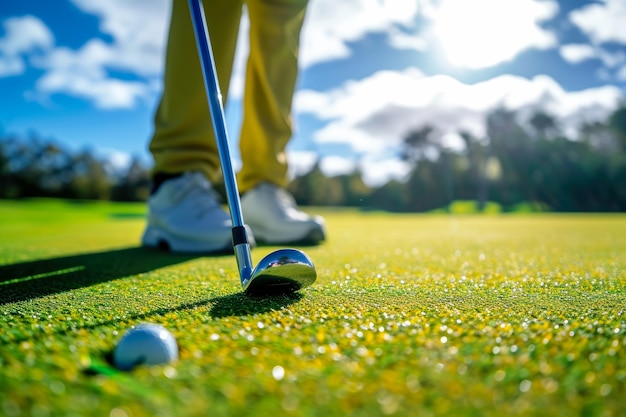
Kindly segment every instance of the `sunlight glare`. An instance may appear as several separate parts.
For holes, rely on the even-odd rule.
[[[434,33],[444,52],[451,64],[474,69],[493,66],[512,59],[520,52],[530,47],[547,47],[555,41],[553,35],[538,26],[538,21],[544,20],[553,16],[557,7],[554,3],[548,2],[539,3],[533,0],[472,0],[443,0],[434,14]]]

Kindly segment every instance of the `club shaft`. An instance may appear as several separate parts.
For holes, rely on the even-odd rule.
[[[230,212],[233,228],[233,244],[242,282],[247,281],[252,273],[252,265],[250,253],[250,248],[246,235],[236,178],[231,158],[221,93],[218,82],[208,29],[201,0],[189,0],[189,4],[205,86],[207,99],[214,129]]]

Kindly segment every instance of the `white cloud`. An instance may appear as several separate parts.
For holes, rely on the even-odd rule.
[[[618,70],[616,74],[616,78],[621,81],[626,81],[626,66],[624,66]]]
[[[445,0],[428,15],[433,21],[432,39],[440,43],[450,62],[455,65],[474,69],[490,67],[511,60],[521,52],[530,48],[547,49],[557,45],[556,37],[552,32],[541,27],[542,23],[554,17],[558,10],[558,3],[554,1],[518,0],[472,0]]]
[[[75,5],[85,12],[98,16],[100,20],[100,28],[103,33],[110,35],[113,39],[112,44],[102,44],[107,51],[107,58],[100,64],[119,69],[128,70],[140,75],[157,75],[162,72],[163,62],[163,53],[165,48],[170,9],[170,0],[109,0],[105,1],[93,0],[72,0]]]
[[[428,43],[426,39],[422,36],[416,34],[412,34],[406,33],[402,31],[397,28],[391,28],[388,34],[389,45],[394,48],[399,49],[405,49],[421,51],[425,51],[428,47]]]
[[[26,67],[23,60],[17,56],[4,56],[0,55],[0,78],[5,77],[22,74],[25,70]]]
[[[610,82],[615,79],[620,81],[620,73],[618,70],[613,78],[611,69],[618,67],[626,61],[626,54],[622,51],[611,52],[598,45],[578,44],[568,44],[560,47],[559,52],[562,57],[571,64],[577,64],[592,59],[600,60],[604,66],[596,70],[596,75],[598,79]]]
[[[531,79],[516,76],[504,75],[476,84],[464,84],[448,76],[425,76],[415,69],[410,69],[400,72],[382,71],[360,81],[351,81],[336,89],[325,92],[301,91],[296,95],[295,112],[310,114],[329,122],[312,137],[320,146],[339,143],[350,146],[354,154],[384,154],[396,149],[408,132],[428,125],[434,127],[441,136],[465,130],[480,138],[485,136],[485,118],[488,113],[500,107],[516,111],[523,115],[539,110],[547,111],[560,119],[566,129],[572,130],[582,123],[601,119],[616,107],[623,96],[619,88],[609,86],[575,92],[567,92],[549,76],[538,76]]]
[[[605,0],[582,7],[570,13],[570,20],[581,30],[589,36],[594,43],[599,44],[610,42],[626,43],[626,32],[625,28],[626,16],[626,3],[622,0]]]
[[[371,187],[378,187],[383,185],[391,180],[405,181],[408,177],[412,168],[412,164],[406,162],[395,158],[384,158],[366,157],[361,160],[359,164],[363,180],[365,184]]]
[[[289,171],[289,177],[292,178],[303,175],[310,171],[318,160],[319,156],[316,152],[310,151],[292,151],[288,150],[287,155]]]
[[[117,79],[104,77],[92,78],[84,74],[73,74],[69,72],[57,71],[51,71],[37,81],[37,86],[40,92],[47,93],[51,93],[62,92],[74,96],[90,100],[99,108],[106,109],[133,108],[139,98],[144,97],[149,91],[146,85],[141,82],[126,81]]]
[[[420,1],[410,0],[312,0],[309,5],[302,35],[302,42],[300,48],[300,66],[307,67],[319,63],[337,59],[345,58],[351,55],[349,43],[360,39],[367,34],[375,32],[383,33],[394,27],[401,26],[406,27],[411,25],[417,15]]]
[[[42,48],[46,49],[52,46],[54,42],[54,38],[51,32],[45,24],[39,19],[33,16],[27,15],[27,16],[11,18],[4,21],[5,38],[0,39],[0,51],[7,55],[16,55],[32,51],[33,49]]]
[[[102,33],[111,37],[111,41],[105,41],[99,38],[88,39],[80,48],[74,50],[60,45],[50,50],[47,54],[33,59],[33,64],[47,72],[36,83],[37,92],[31,95],[45,101],[49,95],[60,93],[79,97],[93,102],[96,107],[105,109],[132,108],[139,100],[154,98],[155,92],[155,81],[160,78],[163,68],[163,58],[166,40],[170,0],[111,0],[106,2],[91,0],[73,0],[74,4],[84,12],[98,16]],[[117,78],[111,75],[112,71],[121,71],[129,74],[130,80]]]
[[[10,18],[4,21],[3,24],[5,34],[3,38],[0,38],[0,77],[5,77],[22,74],[27,69],[24,61],[23,56],[37,51],[49,49],[54,43],[54,37],[52,33],[44,23],[39,19],[33,16],[28,15],[26,16]]]
[[[626,54],[622,51],[610,52],[600,47],[597,48],[598,57],[603,63],[606,67],[613,68],[617,66],[626,61]]]
[[[100,148],[99,153],[106,159],[108,167],[110,171],[119,173],[128,169],[133,160],[133,156],[127,152],[122,152],[114,149],[108,148]]]
[[[576,64],[596,57],[596,53],[595,49],[591,46],[586,44],[567,44],[560,46],[559,51],[560,55],[567,61],[573,64]]]
[[[336,176],[348,174],[354,171],[357,165],[355,158],[336,155],[331,155],[323,158],[320,162],[320,168],[326,175],[331,177]]]
[[[557,100],[552,106],[546,106],[548,111],[552,110],[552,112],[560,119],[563,126],[570,135],[574,135],[579,127],[585,123],[598,121],[602,121],[623,101],[624,97],[619,88],[612,86],[603,86],[605,87],[591,88],[579,91],[569,92],[563,92]]]
[[[45,95],[60,93],[71,95],[92,101],[96,107],[105,109],[132,108],[140,98],[147,98],[152,90],[149,85],[141,81],[128,81],[109,77],[106,68],[106,63],[111,61],[112,51],[102,40],[92,39],[77,51],[62,47],[56,48],[48,56],[34,61],[39,66],[48,70],[35,84],[39,93]]]

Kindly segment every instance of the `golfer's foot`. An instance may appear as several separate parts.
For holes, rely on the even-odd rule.
[[[232,251],[232,223],[229,215],[220,206],[218,196],[205,176],[198,172],[190,172],[163,182],[158,189],[148,200],[148,216],[147,225],[142,238],[142,244],[147,247],[167,249],[174,252],[189,253],[219,253]],[[254,245],[254,239],[248,227],[248,236],[250,243]]]
[[[247,224],[251,227],[258,242],[274,245],[315,245],[325,240],[325,230],[324,219],[319,216],[311,216],[299,210],[293,198],[287,191],[269,183],[263,182],[244,194],[242,198],[242,211]]]

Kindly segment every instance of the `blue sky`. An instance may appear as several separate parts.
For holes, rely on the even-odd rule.
[[[484,115],[501,105],[525,114],[544,109],[558,117],[564,127],[573,132],[582,123],[604,118],[618,105],[626,90],[626,2],[622,0],[587,1],[577,0],[341,0],[311,0],[302,36],[299,85],[293,104],[297,130],[288,150],[293,173],[305,172],[317,158],[329,176],[360,167],[371,185],[405,175],[408,169],[398,158],[398,146],[405,134],[426,124],[433,125],[441,141],[451,147],[458,146],[458,131],[465,130],[484,137]],[[11,0],[3,2],[0,12],[0,132],[24,135],[32,131],[75,149],[88,147],[122,161],[132,154],[150,161],[147,146],[152,128],[151,119],[159,98],[170,0]],[[247,23],[243,21],[227,114],[235,158],[247,40]]]

